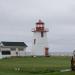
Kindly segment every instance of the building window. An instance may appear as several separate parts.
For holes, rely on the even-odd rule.
[[[24,48],[18,48],[18,50],[24,50]]]
[[[2,55],[10,55],[12,53],[9,51],[2,51]]]
[[[36,39],[34,39],[34,46],[36,43]]]
[[[41,37],[45,36],[44,35],[43,31],[42,33],[41,31]]]
[[[16,50],[16,48],[11,48],[11,50]]]

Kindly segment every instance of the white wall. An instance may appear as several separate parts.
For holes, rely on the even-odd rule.
[[[2,55],[0,50],[0,59],[2,59]]]
[[[14,56],[27,56],[25,55],[26,53],[26,48],[23,49],[25,50],[18,50],[18,48],[15,48],[15,50],[11,50],[11,48],[5,48],[7,47],[4,48],[0,48],[0,59],[3,58]],[[2,55],[1,51],[10,51],[12,53],[9,55]],[[15,53],[18,52],[18,55]]]
[[[41,56],[45,56],[45,48],[48,47],[48,43],[47,34],[48,33],[44,32],[44,37],[41,37],[41,32],[35,32],[33,33],[33,37],[32,50],[32,55]],[[34,39],[36,39],[36,44],[34,46]]]
[[[26,52],[26,48],[23,49],[25,50],[18,50],[18,48],[16,48],[16,50],[11,51],[11,56],[25,56]],[[17,51],[18,55],[16,53]]]

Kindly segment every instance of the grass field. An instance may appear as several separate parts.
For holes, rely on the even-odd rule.
[[[0,60],[0,75],[75,75],[75,72],[60,72],[60,70],[66,69],[70,68],[70,63],[71,57],[34,57],[36,58],[30,57],[11,57],[13,58],[5,59]]]

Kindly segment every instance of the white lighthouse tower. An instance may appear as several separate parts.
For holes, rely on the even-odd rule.
[[[48,44],[47,35],[48,29],[45,28],[44,23],[44,21],[43,23],[40,19],[36,24],[36,27],[32,29],[33,34],[33,38],[32,49],[32,56],[49,56],[49,49]]]

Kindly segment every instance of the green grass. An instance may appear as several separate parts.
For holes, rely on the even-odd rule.
[[[70,63],[71,57],[34,57],[36,58],[30,57],[11,57],[13,58],[5,59],[0,60],[0,75],[75,75],[75,72],[62,72],[64,73],[59,72],[60,70],[70,68]],[[16,70],[19,68],[21,70]]]

